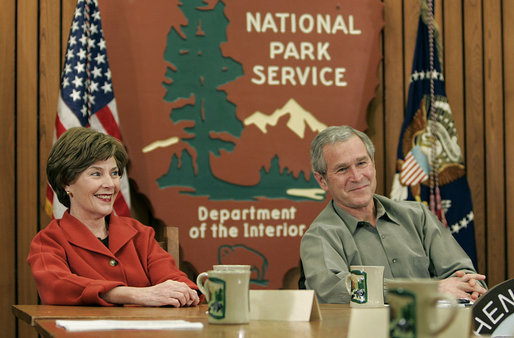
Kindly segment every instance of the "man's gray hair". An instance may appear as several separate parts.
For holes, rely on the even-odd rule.
[[[359,137],[363,142],[366,147],[368,154],[373,161],[375,149],[370,138],[364,133],[344,124],[343,126],[332,126],[325,129],[318,134],[313,140],[311,144],[311,150],[310,150],[312,170],[325,176],[327,169],[326,162],[323,155],[323,148],[328,145],[346,141],[352,137],[355,136]]]

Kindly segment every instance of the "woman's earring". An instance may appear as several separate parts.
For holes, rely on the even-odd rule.
[[[73,196],[71,192],[70,191],[66,191],[66,195],[67,193],[68,197],[72,197]]]

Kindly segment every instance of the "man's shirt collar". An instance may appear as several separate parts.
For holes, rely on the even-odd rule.
[[[332,201],[332,205],[334,209],[337,214],[343,221],[346,225],[352,234],[354,233],[359,225],[362,221],[356,218],[347,212],[337,205],[333,199]],[[377,220],[382,219],[389,221],[394,224],[401,225],[391,212],[388,213],[381,202],[377,197],[377,194],[373,198],[376,210],[377,216]]]

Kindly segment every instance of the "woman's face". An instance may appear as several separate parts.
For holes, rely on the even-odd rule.
[[[81,173],[74,182],[69,185],[65,186],[65,190],[69,192],[70,200],[70,214],[78,219],[83,221],[93,219],[103,218],[111,213],[113,209],[113,205],[120,188],[120,180],[119,171],[115,159],[112,157],[106,160],[96,162]]]

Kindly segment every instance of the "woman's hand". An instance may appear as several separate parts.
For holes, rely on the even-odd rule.
[[[103,299],[110,303],[119,304],[133,304],[147,306],[172,306],[176,307],[191,306],[195,306],[199,304],[199,297],[196,291],[190,288],[185,283],[169,280],[149,287],[126,287],[122,286],[114,288],[107,292],[101,295]]]

